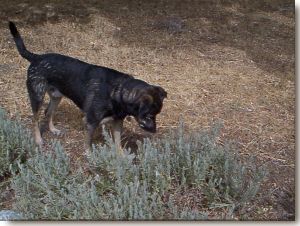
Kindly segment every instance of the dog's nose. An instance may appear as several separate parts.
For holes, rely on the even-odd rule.
[[[157,132],[156,131],[156,127],[151,127],[153,128],[150,128],[146,131],[153,133]]]
[[[139,126],[143,129],[148,132],[155,133],[156,131],[156,125],[155,124],[149,125],[148,125],[144,123],[139,123]]]

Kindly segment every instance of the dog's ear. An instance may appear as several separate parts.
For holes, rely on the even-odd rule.
[[[155,89],[158,91],[160,99],[161,99],[162,102],[164,98],[167,98],[167,93],[163,88],[159,86],[155,86]]]
[[[139,115],[143,115],[143,114],[147,113],[148,109],[149,111],[149,107],[150,107],[154,100],[152,96],[147,94],[143,95],[140,99],[139,111]]]
[[[154,101],[152,96],[147,94],[148,95],[143,95],[141,98],[141,103],[144,105],[149,105],[153,103],[153,101]]]

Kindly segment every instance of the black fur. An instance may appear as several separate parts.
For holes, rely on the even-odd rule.
[[[158,86],[151,85],[141,80],[136,79],[132,76],[109,68],[86,63],[77,59],[55,53],[38,55],[30,52],[27,50],[17,29],[13,22],[9,22],[9,27],[20,55],[26,59],[31,63],[28,69],[27,86],[33,113],[37,114],[42,104],[46,91],[53,98],[60,98],[64,96],[70,99],[85,113],[86,121],[88,128],[94,129],[104,118],[111,117],[115,120],[123,120],[126,116],[131,115],[135,117],[141,127],[146,130],[152,132],[156,132],[156,123],[155,117],[161,111],[163,100],[167,95],[164,89]]]
[[[13,22],[9,22],[9,26],[12,36],[13,34],[14,40],[15,42],[18,50],[21,56],[31,62],[32,61],[36,58],[36,55],[28,51],[25,46],[15,25]]]

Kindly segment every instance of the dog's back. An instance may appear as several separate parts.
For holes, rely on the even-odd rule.
[[[28,69],[27,86],[28,86],[29,94],[33,92],[35,97],[39,95],[41,99],[48,86],[55,87],[62,94],[70,99],[81,109],[83,108],[86,96],[86,92],[91,90],[90,86],[94,87],[97,84],[106,83],[106,91],[111,91],[109,87],[128,79],[133,79],[133,77],[131,76],[109,68],[93,65],[71,57],[54,53],[44,54],[38,55],[27,50],[21,37],[14,23],[9,21],[9,27],[12,35],[13,35],[18,51],[22,57],[26,59],[31,63]],[[40,90],[35,90],[38,86]]]

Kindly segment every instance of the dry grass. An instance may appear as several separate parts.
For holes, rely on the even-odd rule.
[[[18,0],[13,4],[7,0],[3,0],[1,4],[7,7],[1,12],[0,61],[0,87],[2,95],[0,105],[9,111],[11,117],[15,117],[18,113],[25,124],[31,127],[31,112],[25,84],[28,62],[19,56],[7,28],[6,20],[10,19],[16,22],[28,48],[35,53],[56,52],[75,57],[88,62],[109,67],[132,74],[148,82],[160,85],[167,90],[168,96],[162,112],[158,118],[159,136],[171,128],[177,126],[178,120],[181,116],[191,130],[207,128],[215,121],[221,120],[225,125],[221,142],[230,139],[236,143],[244,156],[254,155],[267,165],[272,176],[265,185],[262,197],[269,196],[265,199],[258,200],[254,217],[258,219],[283,219],[290,210],[280,208],[276,191],[285,191],[285,187],[294,187],[295,163],[295,39],[295,16],[292,1],[208,1],[179,0],[131,1],[111,0],[98,1],[94,0],[65,2],[54,1],[45,5],[45,1]],[[57,127],[66,131],[60,139],[73,158],[81,158],[83,151],[83,128],[80,111],[69,100],[64,100],[56,113],[55,120]],[[133,145],[136,140],[149,135],[140,130],[134,121],[127,120],[124,138],[128,145]],[[44,134],[46,142],[55,137],[47,132]]]

